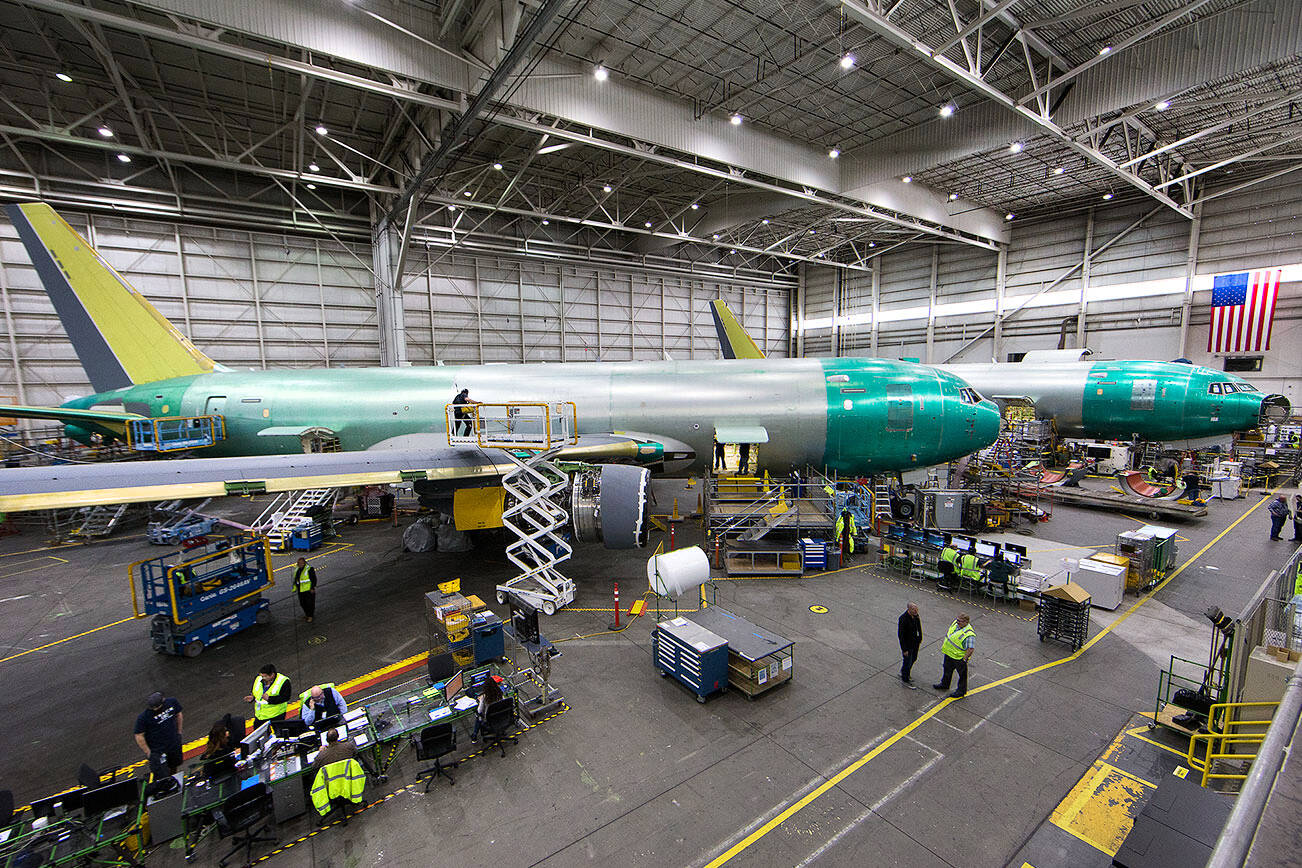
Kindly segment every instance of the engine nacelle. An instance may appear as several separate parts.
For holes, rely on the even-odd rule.
[[[607,549],[631,549],[645,546],[649,533],[647,510],[647,496],[650,474],[648,469],[625,465],[604,464],[589,466],[573,474],[571,481],[570,500],[571,523],[576,539],[582,542],[602,542]]]

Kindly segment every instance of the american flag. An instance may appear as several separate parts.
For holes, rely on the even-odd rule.
[[[1211,318],[1207,350],[1213,353],[1260,352],[1270,349],[1270,339],[1281,273],[1281,269],[1275,269],[1215,276],[1213,283]]]

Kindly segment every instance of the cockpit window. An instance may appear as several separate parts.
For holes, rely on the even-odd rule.
[[[959,393],[962,401],[969,404],[979,404],[982,400],[981,396],[973,389],[969,388],[962,388]]]
[[[1213,383],[1208,386],[1208,390],[1209,394],[1216,395],[1222,395],[1222,383]]]
[[[1239,391],[1242,392],[1255,392],[1259,390],[1256,387],[1249,383],[1245,382],[1240,382],[1236,384]]]

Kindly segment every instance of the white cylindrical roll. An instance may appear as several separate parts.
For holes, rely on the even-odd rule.
[[[705,583],[710,578],[710,568],[707,554],[699,546],[691,546],[651,557],[648,562],[647,572],[650,589],[658,595],[676,597]]]

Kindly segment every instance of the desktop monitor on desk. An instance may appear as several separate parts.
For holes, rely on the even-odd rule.
[[[92,817],[107,813],[115,809],[130,807],[139,803],[141,796],[139,779],[130,779],[92,789],[85,790],[82,794],[82,807],[86,817]]]
[[[1025,546],[1010,543],[1006,543],[1004,546],[1005,551],[1015,553],[1024,559],[1027,557],[1028,552]]]
[[[463,689],[464,680],[462,671],[459,671],[444,683],[444,696],[446,704],[451,705]]]
[[[1004,559],[1010,564],[1014,566],[1020,566],[1023,560],[1022,556],[1010,550],[1006,550],[1004,553]]]
[[[85,786],[64,793],[33,801],[30,806],[33,817],[56,819],[72,815],[82,809],[82,796],[86,791]]]
[[[979,558],[994,558],[999,550],[998,544],[984,541],[977,541],[975,547],[975,552]]]
[[[241,757],[247,759],[250,755],[262,751],[271,737],[271,727],[269,721],[257,727],[240,742]]]
[[[973,551],[973,540],[965,537],[953,536],[950,543],[953,548],[960,552],[966,553]]]

